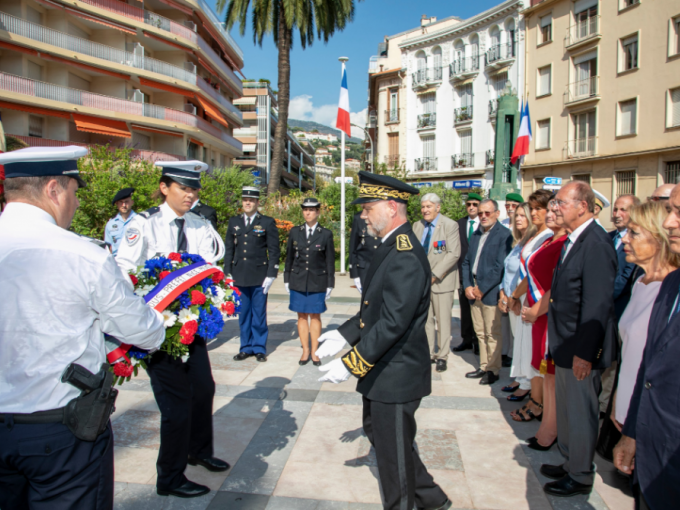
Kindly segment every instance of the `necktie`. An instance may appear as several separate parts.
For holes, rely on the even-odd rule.
[[[427,254],[428,252],[429,254],[430,241],[431,239],[432,225],[433,224],[429,223],[426,225],[427,233],[425,239],[423,243],[423,246]]]
[[[312,230],[309,226],[308,228],[307,231],[307,239],[311,239],[310,238],[312,235]]]
[[[474,231],[474,223],[473,219],[468,221],[469,225],[468,236],[468,242],[470,238]]]
[[[618,250],[621,245],[622,241],[621,233],[619,232],[618,231],[615,237],[615,249]]]
[[[250,225],[251,221],[251,217],[247,217],[246,222],[246,227],[247,229]]]
[[[571,241],[568,237],[565,242],[561,251],[560,258],[557,265],[555,272],[556,274],[560,269],[566,255],[567,250],[569,245],[570,245]]]
[[[178,252],[187,252],[187,239],[185,234],[184,229],[185,220],[181,218],[176,218],[175,223],[178,228],[177,243]]]

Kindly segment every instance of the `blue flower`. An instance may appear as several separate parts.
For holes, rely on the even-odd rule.
[[[197,334],[203,338],[208,339],[215,338],[222,330],[224,326],[224,321],[220,312],[216,307],[210,305],[209,310],[201,307],[199,314],[199,324]]]
[[[197,254],[192,254],[184,253],[182,254],[181,255],[182,261],[191,264],[193,264],[201,262],[205,262],[205,260],[201,256]]]
[[[144,359],[148,356],[148,352],[146,351],[141,350],[135,347],[133,347],[128,351],[128,355],[133,358],[140,360]]]
[[[158,273],[164,270],[168,270],[172,271],[173,267],[170,259],[160,256],[147,260],[144,264],[145,270],[152,276],[157,277]]]
[[[179,295],[177,299],[178,299],[181,308],[189,308],[191,305],[191,299],[188,291],[185,291]]]

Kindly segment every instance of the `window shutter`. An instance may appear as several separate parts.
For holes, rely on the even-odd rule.
[[[574,8],[574,12],[577,14],[586,10],[590,8],[598,5],[598,0],[577,0],[575,3]]]
[[[472,130],[468,130],[460,132],[461,144],[461,154],[468,154],[472,153]]]
[[[680,88],[677,88],[671,91],[671,104],[672,102],[671,109],[671,126],[680,126]]]
[[[546,67],[539,69],[539,95],[544,95],[550,93],[551,68],[550,66],[546,66]]]
[[[620,120],[619,125],[620,135],[627,135],[635,133],[636,113],[636,100],[620,102]]]
[[[537,149],[549,148],[550,132],[550,119],[538,121],[538,138]]]
[[[540,25],[541,27],[545,27],[551,25],[552,23],[552,14],[549,14],[540,18]]]

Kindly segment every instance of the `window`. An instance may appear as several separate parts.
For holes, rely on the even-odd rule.
[[[630,194],[634,195],[636,191],[635,180],[636,180],[635,175],[636,174],[635,170],[628,170],[626,171],[619,171],[615,173],[616,179],[616,186],[617,192],[616,196],[622,196],[620,195]]]
[[[628,101],[618,102],[618,118],[617,135],[623,136],[636,134],[636,120],[637,100],[633,99]]]
[[[43,138],[43,126],[44,118],[32,115],[29,115],[29,127],[28,136],[32,137]]]
[[[395,164],[399,164],[399,133],[388,133],[388,149],[389,159],[388,163]]]
[[[89,36],[87,32],[78,26],[73,23],[69,22],[67,22],[67,33],[76,37],[78,37],[84,39],[89,39]]]
[[[68,80],[68,87],[74,89],[86,91],[90,91],[90,82],[83,78],[72,73],[68,72],[67,74]]]
[[[549,65],[538,69],[537,97],[548,95],[551,93],[551,66]]]
[[[621,40],[622,58],[620,71],[625,71],[638,68],[638,37],[636,33],[635,35],[625,38]]]
[[[431,170],[436,170],[436,141],[435,136],[429,136],[425,137],[422,137],[422,152],[423,158],[421,164],[422,165],[421,169],[426,171]]]
[[[550,119],[546,119],[537,121],[537,131],[536,150],[545,149],[550,148],[550,131],[551,123]]]
[[[495,75],[494,80],[494,86],[496,93],[496,97],[500,97],[503,91],[508,80],[508,72],[503,72]]]
[[[459,131],[461,147],[461,154],[467,155],[472,153],[472,130]]]
[[[624,9],[640,3],[640,0],[622,0],[620,9]]]
[[[680,54],[680,16],[670,19],[669,28],[669,41],[668,56],[674,56]]]
[[[435,113],[436,109],[436,93],[430,93],[425,95],[421,96],[421,101],[424,115],[425,114]]]
[[[42,24],[42,14],[37,10],[29,6],[26,6],[26,17],[27,21],[38,24]]]
[[[674,161],[670,162],[667,162],[664,177],[664,184],[677,184],[680,176],[680,161]]]
[[[38,81],[42,81],[42,66],[31,61],[27,61],[27,78]]]
[[[576,100],[586,98],[597,94],[597,51],[593,50],[573,58],[574,66],[574,81],[570,88],[571,99]]]
[[[598,4],[597,0],[577,0],[574,5],[575,21],[575,26],[573,29],[572,42],[576,42],[596,34],[598,33]]]
[[[442,80],[442,51],[440,47],[433,48],[433,68],[432,70],[433,74],[432,78],[435,80]]]
[[[472,84],[467,84],[461,87],[457,87],[460,98],[461,107],[465,107],[472,106]]]
[[[570,151],[572,156],[579,157],[591,156],[595,154],[596,142],[596,114],[594,109],[590,111],[572,115],[573,131],[574,134],[573,139],[570,143]]]
[[[540,18],[540,23],[539,39],[538,44],[544,44],[552,41],[552,14],[549,14]]]
[[[145,135],[138,132],[132,131],[132,148],[140,150],[151,150],[151,140],[150,136]]]
[[[589,174],[575,174],[573,175],[572,176],[572,181],[579,181],[587,183],[589,186],[591,183],[591,175]]]
[[[389,89],[388,103],[387,122],[399,122],[399,100],[398,89]]]
[[[670,99],[669,104],[668,121],[667,123],[668,127],[676,127],[680,126],[680,88],[676,88],[669,92]]]

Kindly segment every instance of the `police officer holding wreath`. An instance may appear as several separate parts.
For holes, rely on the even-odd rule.
[[[430,352],[425,328],[430,304],[431,269],[424,250],[407,219],[407,203],[410,195],[418,194],[418,190],[392,177],[361,171],[359,197],[354,203],[363,205],[362,218],[366,220],[369,234],[383,239],[370,265],[362,291],[360,311],[336,330],[327,332],[318,339],[322,344],[316,353],[318,357],[334,356],[349,344],[351,351],[319,368],[327,373],[318,380],[336,383],[344,381],[352,375],[358,379],[357,390],[363,395],[363,429],[375,449],[385,509],[394,510],[412,509],[443,510],[450,508],[452,503],[427,471],[414,447],[416,430],[415,413],[422,399],[431,393],[431,375]]]
[[[215,389],[205,339],[197,336],[189,348],[189,357],[186,362],[159,350],[148,361],[148,372],[155,397],[161,413],[160,446],[157,464],[157,494],[165,496],[169,495],[185,498],[197,497],[209,492],[209,488],[188,480],[184,474],[187,464],[199,465],[211,471],[226,471],[229,467],[228,463],[213,456],[213,439],[212,414]],[[136,215],[126,230],[125,240],[120,246],[116,260],[124,271],[133,270],[158,253],[186,252],[199,255],[212,264],[223,257],[224,247],[221,238],[205,218],[190,211],[196,199],[196,190],[201,189],[200,174],[208,168],[204,162],[195,161],[157,161],[155,165],[163,168],[158,191],[163,204]]]
[[[350,276],[354,281],[357,290],[361,293],[362,289],[362,283],[365,279],[368,268],[374,254],[381,242],[380,238],[372,236],[368,233],[367,225],[365,220],[361,218],[362,213],[360,212],[355,214],[352,223],[349,250],[349,262]]]
[[[315,353],[318,348],[318,339],[322,330],[321,315],[327,309],[325,301],[329,298],[335,284],[335,252],[332,232],[328,229],[319,226],[318,221],[320,210],[320,204],[316,198],[308,197],[303,200],[302,207],[305,224],[292,228],[289,235],[284,273],[285,288],[290,295],[289,309],[298,313],[298,330],[303,351],[299,364],[306,365],[311,358],[315,366],[320,366],[321,362]],[[309,336],[311,336],[311,351],[310,349]]]
[[[107,510],[113,508],[114,482],[113,437],[109,420],[117,392],[112,386],[112,373],[107,370],[104,333],[143,349],[155,350],[163,343],[165,334],[162,315],[147,306],[142,298],[134,294],[128,278],[119,268],[110,252],[67,230],[79,204],[75,190],[86,185],[78,173],[77,159],[87,155],[87,149],[75,146],[56,148],[29,148],[0,154],[0,163],[6,171],[5,192],[8,203],[0,219],[0,285],[3,301],[0,311],[0,507],[4,510],[23,509],[44,510],[86,509]]]
[[[241,293],[241,308],[239,314],[240,340],[240,352],[233,357],[239,362],[255,355],[257,362],[266,362],[266,345],[268,337],[267,313],[267,295],[270,288],[278,274],[280,251],[278,230],[274,219],[258,212],[260,189],[256,187],[243,187],[242,192],[242,202],[243,214],[230,218],[225,240],[226,250],[224,272],[231,275],[235,284]]]

